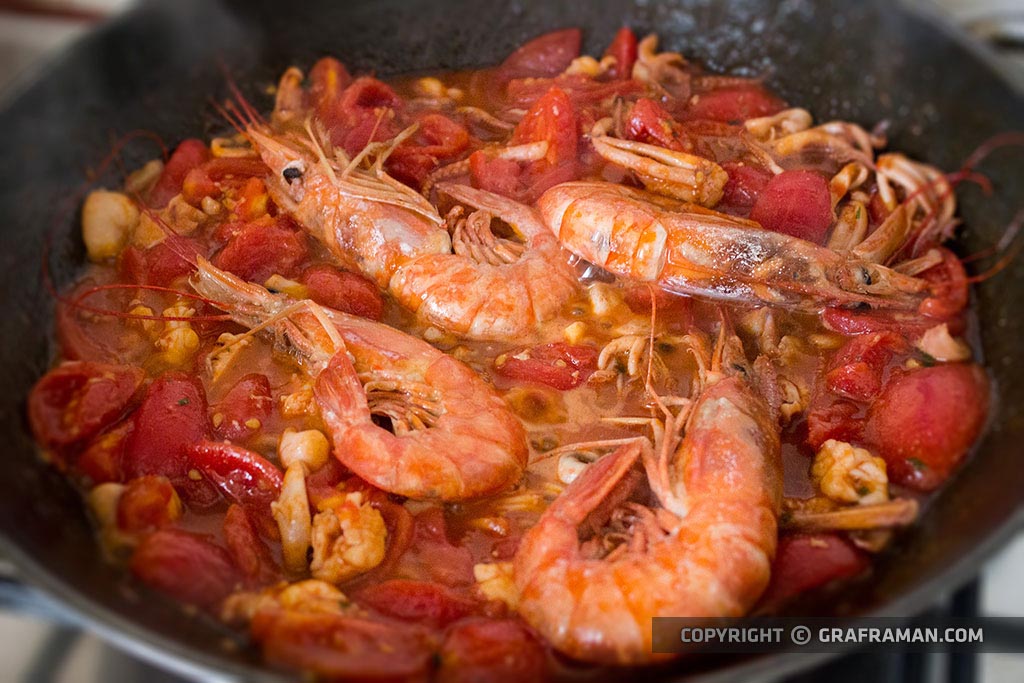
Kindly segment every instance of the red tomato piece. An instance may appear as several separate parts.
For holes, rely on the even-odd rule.
[[[692,146],[685,134],[666,110],[649,98],[640,98],[635,104],[631,110],[624,124],[626,137],[640,142],[657,145],[669,149],[681,151],[687,149]]]
[[[743,209],[749,209],[753,207],[761,193],[773,177],[771,173],[756,167],[743,163],[729,162],[721,165],[728,175],[729,179],[725,186],[721,203],[723,205]]]
[[[527,77],[551,77],[562,73],[579,54],[582,37],[581,29],[565,29],[544,34],[524,44],[506,58],[499,68],[500,73],[507,79]]]
[[[687,109],[688,116],[693,119],[707,119],[723,122],[739,122],[748,119],[771,115],[784,109],[784,103],[759,85],[743,85],[745,86],[727,87],[701,93],[692,99]]]
[[[786,234],[822,245],[833,220],[830,191],[827,180],[819,174],[809,171],[796,170],[783,172],[773,177],[762,189],[750,213],[750,218],[762,225],[765,229]]]
[[[520,165],[516,161],[499,158],[491,158],[482,149],[471,154],[469,158],[471,184],[475,187],[508,197],[514,197],[518,186],[521,173]]]
[[[190,169],[183,180],[181,193],[184,200],[191,205],[198,207],[205,198],[217,196],[220,192],[219,188],[212,178],[208,175],[203,166]]]
[[[444,627],[477,611],[479,605],[474,601],[454,593],[451,589],[435,582],[395,579],[369,586],[359,591],[354,597],[357,602],[384,615],[406,621],[418,622],[437,628]]]
[[[559,88],[553,86],[526,113],[513,132],[512,144],[546,141],[550,144],[545,158],[529,164],[533,167],[546,163],[546,169],[561,164],[575,164],[578,137],[577,130],[577,119],[573,103],[565,92]]]
[[[759,603],[765,608],[777,608],[800,594],[838,580],[854,577],[867,569],[870,563],[867,557],[847,540],[837,534],[793,534],[780,537],[771,575],[771,583]]]
[[[979,366],[972,364],[950,364],[923,368],[898,375],[890,380],[869,410],[866,431],[868,440],[876,446],[880,455],[886,460],[891,480],[923,491],[932,490],[947,478],[964,457],[979,435],[987,419],[990,389],[988,378]]]
[[[860,407],[850,401],[838,400],[826,405],[820,405],[811,409],[807,416],[808,434],[807,443],[816,450],[827,440],[832,439],[843,441],[857,441],[862,438],[864,429],[864,422]]]
[[[64,447],[87,440],[114,422],[124,414],[142,383],[145,375],[140,368],[83,361],[70,361],[56,367],[41,378],[32,389],[28,401],[28,416],[30,425],[37,441],[49,447]]]
[[[831,392],[861,401],[868,401],[881,390],[881,373],[863,361],[856,361],[836,368],[826,374],[826,384]]]
[[[254,223],[239,232],[213,259],[216,266],[233,273],[242,279],[261,283],[274,273],[290,278],[306,258],[308,251],[305,235],[292,229],[287,219],[279,219],[270,224]]]
[[[826,375],[826,385],[832,392],[862,401],[869,401],[878,393],[882,385],[886,368],[895,356],[910,353],[911,346],[903,336],[890,331],[879,332],[855,336],[840,349],[832,363],[832,368]]]
[[[441,667],[437,680],[442,683],[497,683],[505,681],[533,681],[540,682],[548,680],[547,653],[544,647],[532,632],[518,620],[504,619],[475,618],[461,622],[450,629],[441,648],[440,657]]]
[[[626,288],[623,293],[624,301],[634,313],[651,313],[652,295],[656,308],[656,312],[658,319],[680,328],[687,327],[692,318],[692,310],[693,300],[688,297],[667,292],[659,287],[640,284]]]
[[[327,463],[309,474],[306,478],[307,493],[311,505],[318,507],[320,502],[338,495],[339,491],[337,486],[345,478],[347,471],[336,458],[328,458]]]
[[[232,504],[224,515],[223,532],[227,550],[235,566],[246,578],[253,587],[269,584],[280,580],[281,572],[270,551],[259,536],[251,518],[244,508],[237,504]]]
[[[205,142],[197,139],[186,139],[179,144],[166,163],[162,172],[156,183],[150,192],[148,200],[150,205],[156,207],[163,207],[175,196],[180,193],[186,176],[190,170],[199,166],[209,159],[210,153]]]
[[[129,478],[151,475],[161,475],[167,477],[187,501],[198,505],[209,504],[217,499],[216,491],[206,482],[193,480],[189,476],[188,447],[207,438],[210,433],[205,392],[197,377],[178,372],[167,372],[159,377],[149,386],[140,406],[133,415],[133,429],[126,442],[122,465],[125,475]]]
[[[196,257],[204,254],[197,242],[189,238],[171,235],[147,251],[143,252],[144,270],[141,275],[130,279],[141,284],[148,284],[160,286],[168,286],[178,279],[192,273],[196,267]]]
[[[261,178],[250,177],[243,182],[236,192],[235,203],[230,212],[231,217],[236,220],[244,222],[254,221],[266,215],[269,207],[269,195],[265,184]]]
[[[227,553],[206,537],[178,530],[162,529],[147,535],[135,550],[130,565],[133,574],[152,588],[183,602],[203,607],[212,607],[234,590],[238,575]]]
[[[572,389],[584,383],[595,370],[599,352],[594,347],[556,342],[533,347],[527,347],[499,356],[495,362],[495,368],[498,374],[513,380],[538,382],[560,390]]]
[[[271,414],[274,406],[269,379],[264,375],[257,373],[251,373],[240,378],[219,403],[211,411],[215,433],[222,439],[235,440],[242,440],[259,431]]]
[[[469,132],[464,126],[441,114],[431,113],[418,118],[419,127],[413,137],[395,149],[385,165],[394,177],[414,187],[421,187],[428,174],[435,169],[441,160],[452,158],[464,151],[469,144]]]
[[[188,461],[232,501],[261,509],[267,506],[279,496],[283,478],[279,469],[272,463],[253,451],[224,442],[201,441],[187,446]]]
[[[942,254],[943,259],[941,263],[923,272],[920,276],[930,283],[930,296],[921,303],[919,312],[928,317],[943,320],[952,318],[960,313],[966,308],[969,299],[968,280],[964,266],[958,257],[950,250],[944,247],[938,247]]]
[[[621,27],[606,51],[605,56],[615,57],[616,63],[610,70],[612,76],[619,79],[631,79],[632,69],[637,57],[637,38],[633,31],[627,27]]]
[[[360,77],[355,80],[344,90],[339,101],[339,108],[347,118],[349,125],[362,120],[369,116],[375,116],[376,111],[382,109],[399,109],[403,103],[401,99],[390,86],[375,78],[369,77]]]
[[[328,680],[386,680],[390,681],[423,680],[431,666],[432,651],[423,629],[415,626],[335,613],[313,613],[294,611],[264,610],[255,615],[251,627],[253,638],[261,643],[265,657],[271,662],[316,673]]]
[[[822,312],[822,321],[828,329],[847,335],[853,335],[887,331],[891,331],[910,336],[919,335],[937,323],[935,321],[916,313],[890,310],[874,310],[862,311],[833,307],[829,307]],[[955,317],[947,321],[951,334],[959,334],[964,329],[964,322],[962,318]]]
[[[360,274],[341,270],[325,264],[309,266],[303,273],[300,280],[307,288],[311,299],[326,307],[373,320],[382,320],[384,309],[383,297],[376,283]]]
[[[451,587],[466,587],[474,584],[473,571],[474,561],[468,548],[454,545],[448,539],[443,509],[433,506],[415,516],[412,533],[412,540],[407,549],[397,560],[395,574],[415,579],[433,581]]]
[[[132,428],[132,422],[128,420],[95,438],[86,448],[75,462],[75,469],[81,476],[85,477],[89,485],[94,486],[102,483],[115,482],[121,482],[123,478],[121,462],[123,458],[127,438]]]
[[[248,157],[217,157],[205,162],[201,168],[210,179],[217,182],[230,178],[263,178],[269,174],[269,168],[261,159]]]
[[[356,119],[351,127],[338,126],[332,129],[332,143],[342,146],[350,156],[354,156],[361,152],[369,143],[391,139],[397,135],[400,131],[392,119],[376,115],[367,115],[360,119]]]
[[[181,515],[180,502],[170,481],[166,477],[149,475],[132,479],[128,482],[118,501],[117,512],[118,528],[127,532],[151,531],[168,525]]]

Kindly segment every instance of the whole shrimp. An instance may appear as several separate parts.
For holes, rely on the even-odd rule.
[[[691,409],[674,415],[667,410],[664,428],[653,449],[646,439],[633,440],[587,467],[555,501],[525,535],[514,558],[514,579],[520,591],[518,613],[557,649],[581,660],[603,663],[637,663],[652,660],[652,618],[656,616],[716,617],[744,615],[755,603],[767,585],[777,540],[777,521],[782,501],[782,473],[778,427],[770,406],[744,379],[750,374],[741,353],[723,364],[719,352]],[[623,501],[637,460],[641,458],[650,487],[661,507],[654,508],[628,501],[609,514],[610,501]],[[617,533],[602,537],[594,529],[607,520],[618,525]]]
[[[622,277],[655,282],[668,291],[745,303],[769,304],[811,313],[832,305],[869,304],[876,307],[913,309],[923,300],[928,283],[864,259],[842,254],[795,237],[762,229],[755,223],[609,182],[568,182],[549,189],[537,203],[543,219],[565,247],[581,257]]]
[[[192,283],[195,290],[229,313],[233,320],[252,329],[273,331],[279,345],[293,356],[314,380],[314,397],[332,439],[334,456],[353,472],[382,490],[417,499],[463,500],[497,492],[516,483],[524,471],[528,455],[524,428],[498,394],[470,368],[421,340],[389,326],[269,292],[261,286],[245,282],[200,258]],[[378,425],[373,418],[389,421],[391,430]]]
[[[360,159],[348,159],[341,150],[335,149],[308,119],[304,130],[276,133],[253,117],[245,127],[243,132],[272,172],[266,179],[268,190],[275,203],[291,215],[333,254],[344,262],[351,262],[383,288],[387,288],[392,276],[399,266],[419,256],[451,252],[451,241],[435,208],[420,195],[386,174],[381,166],[387,153],[377,155],[376,163],[369,169],[363,168]],[[402,141],[396,137],[391,148]]]
[[[477,209],[463,220],[459,212],[453,239],[454,253],[424,255],[399,268],[391,282],[391,292],[401,304],[438,327],[478,339],[516,339],[533,333],[543,321],[550,320],[579,289],[578,279],[555,238],[546,228],[534,209],[497,194],[463,185],[444,183],[437,186],[438,192]],[[522,241],[494,237],[490,225],[493,217],[499,218],[514,230]]]

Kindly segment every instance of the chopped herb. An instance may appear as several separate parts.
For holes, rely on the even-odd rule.
[[[779,521],[781,526],[785,526],[791,522],[793,516],[791,510],[783,510],[780,515],[780,519]]]
[[[907,458],[907,462],[917,471],[925,471],[928,469],[928,465],[921,460],[915,457]]]
[[[927,367],[931,367],[937,364],[937,359],[931,355],[925,352],[921,351],[919,355],[919,360],[923,366]]]
[[[177,401],[177,405],[180,406],[185,406],[189,404],[191,400],[187,397],[183,397]]]
[[[861,218],[862,210],[862,206],[858,205],[856,210],[856,214],[855,218],[859,221]]]
[[[867,495],[870,493],[870,489],[866,486],[862,485],[856,489],[857,494],[862,497]]]

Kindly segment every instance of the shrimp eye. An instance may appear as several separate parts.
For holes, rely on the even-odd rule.
[[[863,285],[873,285],[873,277],[871,272],[868,268],[862,267],[860,270],[859,276],[861,281]]]
[[[304,170],[302,163],[300,162],[294,162],[285,167],[282,172],[282,175],[284,179],[289,185],[302,177]]]

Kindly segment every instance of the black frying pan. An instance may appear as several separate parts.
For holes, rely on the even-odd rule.
[[[84,259],[75,212],[84,177],[109,152],[112,137],[142,127],[172,141],[220,127],[208,99],[226,93],[222,64],[261,107],[271,106],[260,90],[290,64],[307,66],[324,53],[335,54],[354,71],[374,71],[383,76],[418,70],[467,68],[495,63],[528,38],[557,27],[582,26],[588,53],[599,53],[620,25],[659,33],[666,48],[677,49],[717,71],[766,76],[768,84],[791,102],[809,108],[819,120],[840,116],[869,126],[888,118],[892,147],[952,170],[981,142],[995,133],[1024,127],[1024,99],[983,52],[917,5],[894,4],[892,0],[803,2],[681,0],[661,3],[633,0],[485,3],[468,0],[385,0],[372,3],[196,1],[148,4],[79,42],[0,114],[0,276],[6,303],[0,323],[0,422],[6,441],[0,460],[0,546],[26,580],[38,585],[100,633],[171,668],[200,675],[216,672],[247,680],[280,680],[280,675],[260,669],[258,655],[216,623],[191,617],[139,588],[101,560],[79,498],[60,475],[39,461],[25,424],[23,400],[52,357],[49,335],[53,303],[41,285],[40,267],[46,234],[54,236],[49,262],[58,282],[68,282]],[[1004,542],[1019,524],[1024,478],[1020,447],[1024,440],[1024,329],[1015,298],[1024,295],[1024,261],[977,290],[983,348],[1000,394],[991,427],[973,459],[929,505],[922,518],[877,563],[871,580],[851,587],[825,605],[807,606],[828,613],[913,614],[973,575],[981,561]],[[1021,152],[1002,152],[984,167],[999,189],[994,200],[964,192],[962,210],[967,226],[958,247],[967,254],[992,244],[1024,198]],[[812,657],[781,654],[753,659],[679,663],[679,670],[732,681],[772,676],[813,663]],[[123,153],[129,168],[156,154],[156,149],[134,144]],[[98,180],[114,187],[119,179],[111,170]]]

